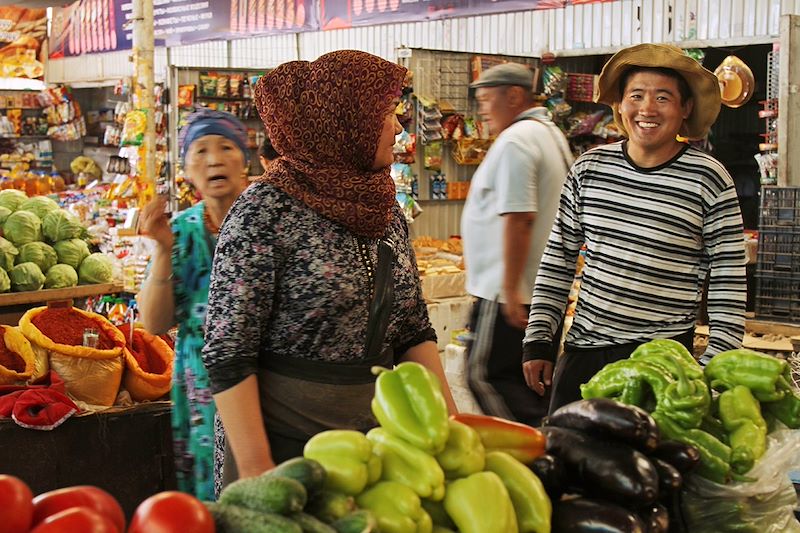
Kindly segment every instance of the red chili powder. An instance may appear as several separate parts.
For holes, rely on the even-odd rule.
[[[115,348],[116,345],[109,335],[102,329],[96,321],[69,308],[49,308],[34,317],[31,323],[55,343],[73,346],[82,346],[84,329],[96,329],[99,334],[97,349],[106,350]]]
[[[24,372],[26,365],[24,359],[16,353],[7,348],[4,341],[4,329],[0,326],[0,365],[10,370],[20,373]]]
[[[132,346],[128,344],[128,349],[134,357],[142,370],[145,372],[157,374],[163,374],[166,369],[166,365],[153,346],[144,342],[143,337],[139,330],[134,330],[133,341]],[[131,339],[129,334],[130,328],[129,324],[124,324],[118,327],[125,336],[126,340]]]

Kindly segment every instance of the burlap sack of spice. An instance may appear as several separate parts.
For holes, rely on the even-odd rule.
[[[123,358],[124,336],[114,325],[101,315],[74,308],[54,308],[49,311],[61,314],[67,309],[74,313],[73,318],[62,318],[38,325],[49,328],[63,329],[64,337],[71,337],[69,343],[59,343],[54,341],[36,326],[38,316],[48,310],[47,306],[28,310],[20,320],[19,325],[22,332],[32,345],[40,347],[48,352],[50,367],[64,379],[68,393],[77,400],[93,405],[102,406],[113,406],[118,393],[124,368]],[[89,324],[100,333],[102,349],[86,347],[82,345],[82,333],[84,329],[82,322]]]
[[[13,326],[0,325],[0,384],[7,385],[23,384],[32,380],[36,366],[35,356],[29,341],[18,331]]]
[[[128,391],[134,401],[156,400],[169,393],[171,386],[174,356],[174,352],[162,338],[151,334],[141,328],[134,328],[133,339],[132,343],[129,333],[131,327],[127,324],[119,327],[126,339],[127,343],[124,350],[125,364],[125,372],[123,376],[123,388]]]

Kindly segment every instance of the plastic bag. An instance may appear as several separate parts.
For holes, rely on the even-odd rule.
[[[794,515],[794,509],[797,504],[797,494],[787,473],[800,467],[800,430],[791,430],[781,426],[767,436],[767,451],[746,476],[755,479],[750,482],[737,482],[721,485],[697,476],[690,476],[685,483],[682,495],[682,511],[687,530],[693,533],[724,533],[728,532],[747,533],[800,533],[800,525]]]
[[[47,351],[51,368],[64,379],[68,393],[76,399],[92,405],[103,406],[113,405],[120,387],[124,367],[122,353],[125,342],[123,334],[103,316],[73,308],[75,312],[80,313],[94,320],[99,328],[114,341],[115,348],[104,350],[80,346],[61,344],[56,343],[42,333],[33,323],[33,318],[48,308],[39,307],[28,310],[19,321],[20,330],[34,347],[39,347]]]

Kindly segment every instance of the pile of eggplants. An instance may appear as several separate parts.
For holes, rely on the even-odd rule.
[[[552,533],[584,533],[601,531],[605,533],[684,533],[679,502],[683,476],[697,466],[701,458],[696,448],[674,441],[661,441],[658,428],[652,417],[644,409],[603,398],[576,401],[559,409],[545,420],[542,430],[547,439],[546,454],[535,460],[531,467],[543,483],[553,503]]]

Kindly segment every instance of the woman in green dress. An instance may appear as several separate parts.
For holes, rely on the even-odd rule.
[[[166,198],[158,198],[143,208],[140,219],[140,231],[156,241],[148,276],[138,297],[141,319],[146,329],[152,333],[161,334],[177,324],[178,330],[171,396],[172,404],[172,426],[178,488],[205,500],[214,500],[214,484],[215,406],[209,386],[209,379],[201,358],[211,265],[219,228],[232,204],[247,186],[246,168],[247,138],[246,129],[240,121],[228,113],[201,110],[190,115],[187,125],[181,130],[180,151],[186,175],[202,196],[202,201],[177,215],[170,221],[165,211]]]

